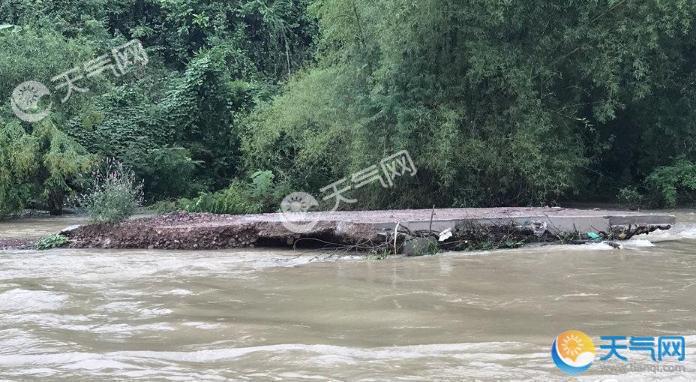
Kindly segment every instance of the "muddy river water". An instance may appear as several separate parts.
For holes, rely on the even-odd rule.
[[[554,364],[549,353],[554,338],[564,330],[577,329],[589,334],[599,348],[600,336],[685,336],[687,359],[653,362],[645,352],[622,350],[629,360],[600,361],[598,356],[590,369],[578,380],[696,380],[696,215],[690,211],[677,211],[678,224],[673,230],[631,240],[620,251],[603,244],[568,247],[556,246],[476,253],[448,253],[424,258],[392,258],[381,261],[339,256],[331,252],[296,252],[280,250],[176,251],[98,250],[0,251],[0,380],[110,380],[185,381],[252,380],[344,381],[497,380],[561,380],[567,378]],[[37,237],[75,223],[79,218],[25,220],[0,223],[0,237]]]

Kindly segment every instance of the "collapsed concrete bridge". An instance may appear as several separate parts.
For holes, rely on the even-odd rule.
[[[115,225],[88,225],[73,228],[62,232],[71,239],[71,246],[77,248],[204,249],[238,248],[260,246],[293,246],[304,243],[351,246],[356,249],[391,248],[391,242],[396,253],[411,239],[418,238],[438,239],[446,249],[467,249],[471,246],[457,246],[452,244],[473,243],[489,240],[495,243],[513,243],[496,247],[506,247],[537,241],[578,241],[590,239],[625,240],[635,235],[670,229],[675,222],[675,216],[660,213],[556,208],[478,208],[470,209],[397,210],[373,211],[317,212],[292,214],[223,215],[180,213],[131,220]],[[304,227],[298,231],[293,227]],[[449,232],[445,237],[440,234]]]

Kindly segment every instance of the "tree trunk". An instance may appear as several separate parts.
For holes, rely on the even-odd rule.
[[[62,215],[63,211],[64,197],[64,192],[61,190],[53,190],[49,191],[48,200],[48,208],[51,216],[55,216]]]

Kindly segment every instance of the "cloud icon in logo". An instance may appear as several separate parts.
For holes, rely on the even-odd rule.
[[[570,330],[562,333],[553,341],[551,352],[552,358],[557,367],[564,372],[570,375],[578,375],[588,370],[594,360],[596,354],[596,350],[593,342],[589,336],[582,331],[574,330]]]

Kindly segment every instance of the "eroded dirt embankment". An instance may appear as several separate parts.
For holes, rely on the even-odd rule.
[[[64,234],[70,238],[70,246],[74,248],[106,248],[121,249],[128,248],[151,249],[175,249],[184,250],[238,248],[260,246],[291,246],[298,241],[304,241],[309,247],[313,241],[318,245],[329,243],[347,245],[372,241],[385,241],[370,226],[358,223],[332,222],[318,222],[312,230],[302,234],[291,232],[284,227],[281,221],[271,221],[259,219],[249,219],[250,215],[244,217],[227,215],[174,213],[166,215],[132,220],[115,225],[105,224],[97,224],[82,226]]]

